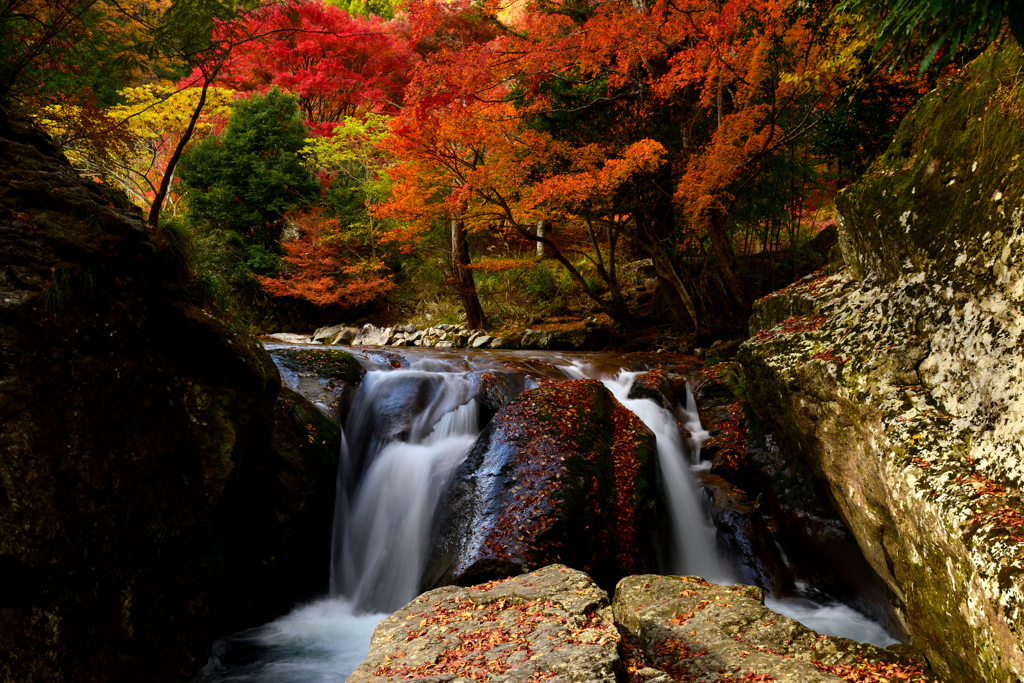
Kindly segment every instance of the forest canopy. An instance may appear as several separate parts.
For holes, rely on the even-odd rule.
[[[243,309],[261,296],[359,312],[387,300],[413,312],[463,316],[472,327],[515,325],[536,312],[554,316],[578,310],[627,328],[666,311],[675,325],[698,333],[711,321],[743,321],[755,297],[826,258],[814,240],[834,223],[831,196],[860,173],[886,147],[896,125],[937,78],[957,69],[989,45],[1023,35],[1011,2],[959,0],[904,2],[761,0],[637,0],[608,3],[591,0],[370,0],[246,0],[9,0],[0,9],[0,100],[45,125],[79,170],[124,192],[145,211],[154,234],[186,246],[195,278],[225,306]]]

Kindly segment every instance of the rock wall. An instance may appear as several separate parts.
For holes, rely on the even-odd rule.
[[[923,100],[900,129],[891,148],[866,176],[837,199],[844,268],[832,275],[818,274],[757,302],[750,325],[753,336],[741,349],[751,406],[784,452],[796,455],[828,483],[830,496],[876,573],[888,585],[891,608],[936,669],[951,681],[1017,681],[1024,675],[1021,634],[1024,623],[1024,510],[1020,495],[1024,466],[1021,436],[1024,425],[1024,225],[1024,86],[1019,75],[1024,62],[1019,47],[1009,45],[987,54]]]
[[[204,310],[188,289],[188,273],[173,248],[148,232],[137,211],[117,196],[82,180],[35,129],[0,113],[0,681],[189,681],[207,658],[212,637],[287,607],[289,586],[275,585],[275,548],[289,544],[296,526],[327,497],[312,482],[337,464],[338,438],[324,425],[314,445],[301,425],[317,425],[311,414],[276,405],[280,379],[266,352]]]

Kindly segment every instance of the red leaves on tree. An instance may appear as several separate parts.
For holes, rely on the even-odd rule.
[[[293,0],[285,4],[273,4],[247,15],[249,30],[262,38],[241,44],[235,49],[220,79],[225,86],[244,91],[264,91],[275,86],[297,95],[303,115],[315,133],[329,134],[335,123],[364,111],[383,113],[393,112],[400,106],[414,57],[406,39],[399,35],[402,25],[396,22],[385,22],[378,17],[365,18],[349,16],[343,9],[315,0]]]

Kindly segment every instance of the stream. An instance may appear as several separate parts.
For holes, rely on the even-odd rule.
[[[708,434],[700,422],[692,392],[674,414],[648,399],[627,398],[634,378],[646,369],[625,357],[615,355],[525,351],[487,351],[412,349],[350,349],[367,371],[343,430],[343,449],[338,476],[329,597],[298,608],[275,621],[218,641],[198,683],[339,683],[365,659],[373,629],[380,620],[418,595],[434,511],[448,476],[460,465],[482,430],[475,396],[482,372],[516,373],[524,389],[534,387],[540,377],[599,379],[623,405],[638,416],[656,435],[671,530],[669,574],[701,576],[715,583],[734,583],[736,574],[717,550],[715,529],[690,474],[711,467],[699,454]],[[765,604],[821,633],[884,646],[897,642],[880,624],[807,586],[798,586],[798,597],[768,597]],[[293,385],[295,374],[282,369],[283,381]],[[404,360],[400,369],[391,365],[396,356]],[[268,343],[268,351],[288,346]]]

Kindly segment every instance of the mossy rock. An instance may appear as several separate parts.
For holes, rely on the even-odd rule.
[[[1024,84],[1019,76],[1024,60],[1020,47],[1010,40],[998,48],[994,47],[961,72],[947,79],[920,101],[898,130],[892,144],[861,180],[835,198],[840,217],[840,241],[845,261],[858,278],[875,277],[891,283],[905,273],[932,267],[946,274],[964,290],[976,291],[993,284],[1000,275],[985,266],[986,262],[1003,254],[1004,249],[1019,253],[1024,247],[1009,238],[1008,224],[1020,224],[1024,209]]]
[[[573,380],[546,384],[520,394],[497,413],[454,475],[438,506],[435,531],[424,577],[424,588],[453,583],[465,584],[503,577],[557,561],[592,574],[601,586],[612,586],[622,576],[658,565],[659,531],[665,513],[654,434],[595,380]]]
[[[366,372],[359,362],[348,352],[337,349],[317,349],[284,349],[271,351],[271,355],[275,358],[284,366],[296,372],[313,374],[319,377],[330,380],[336,380],[353,384],[358,384]]]

